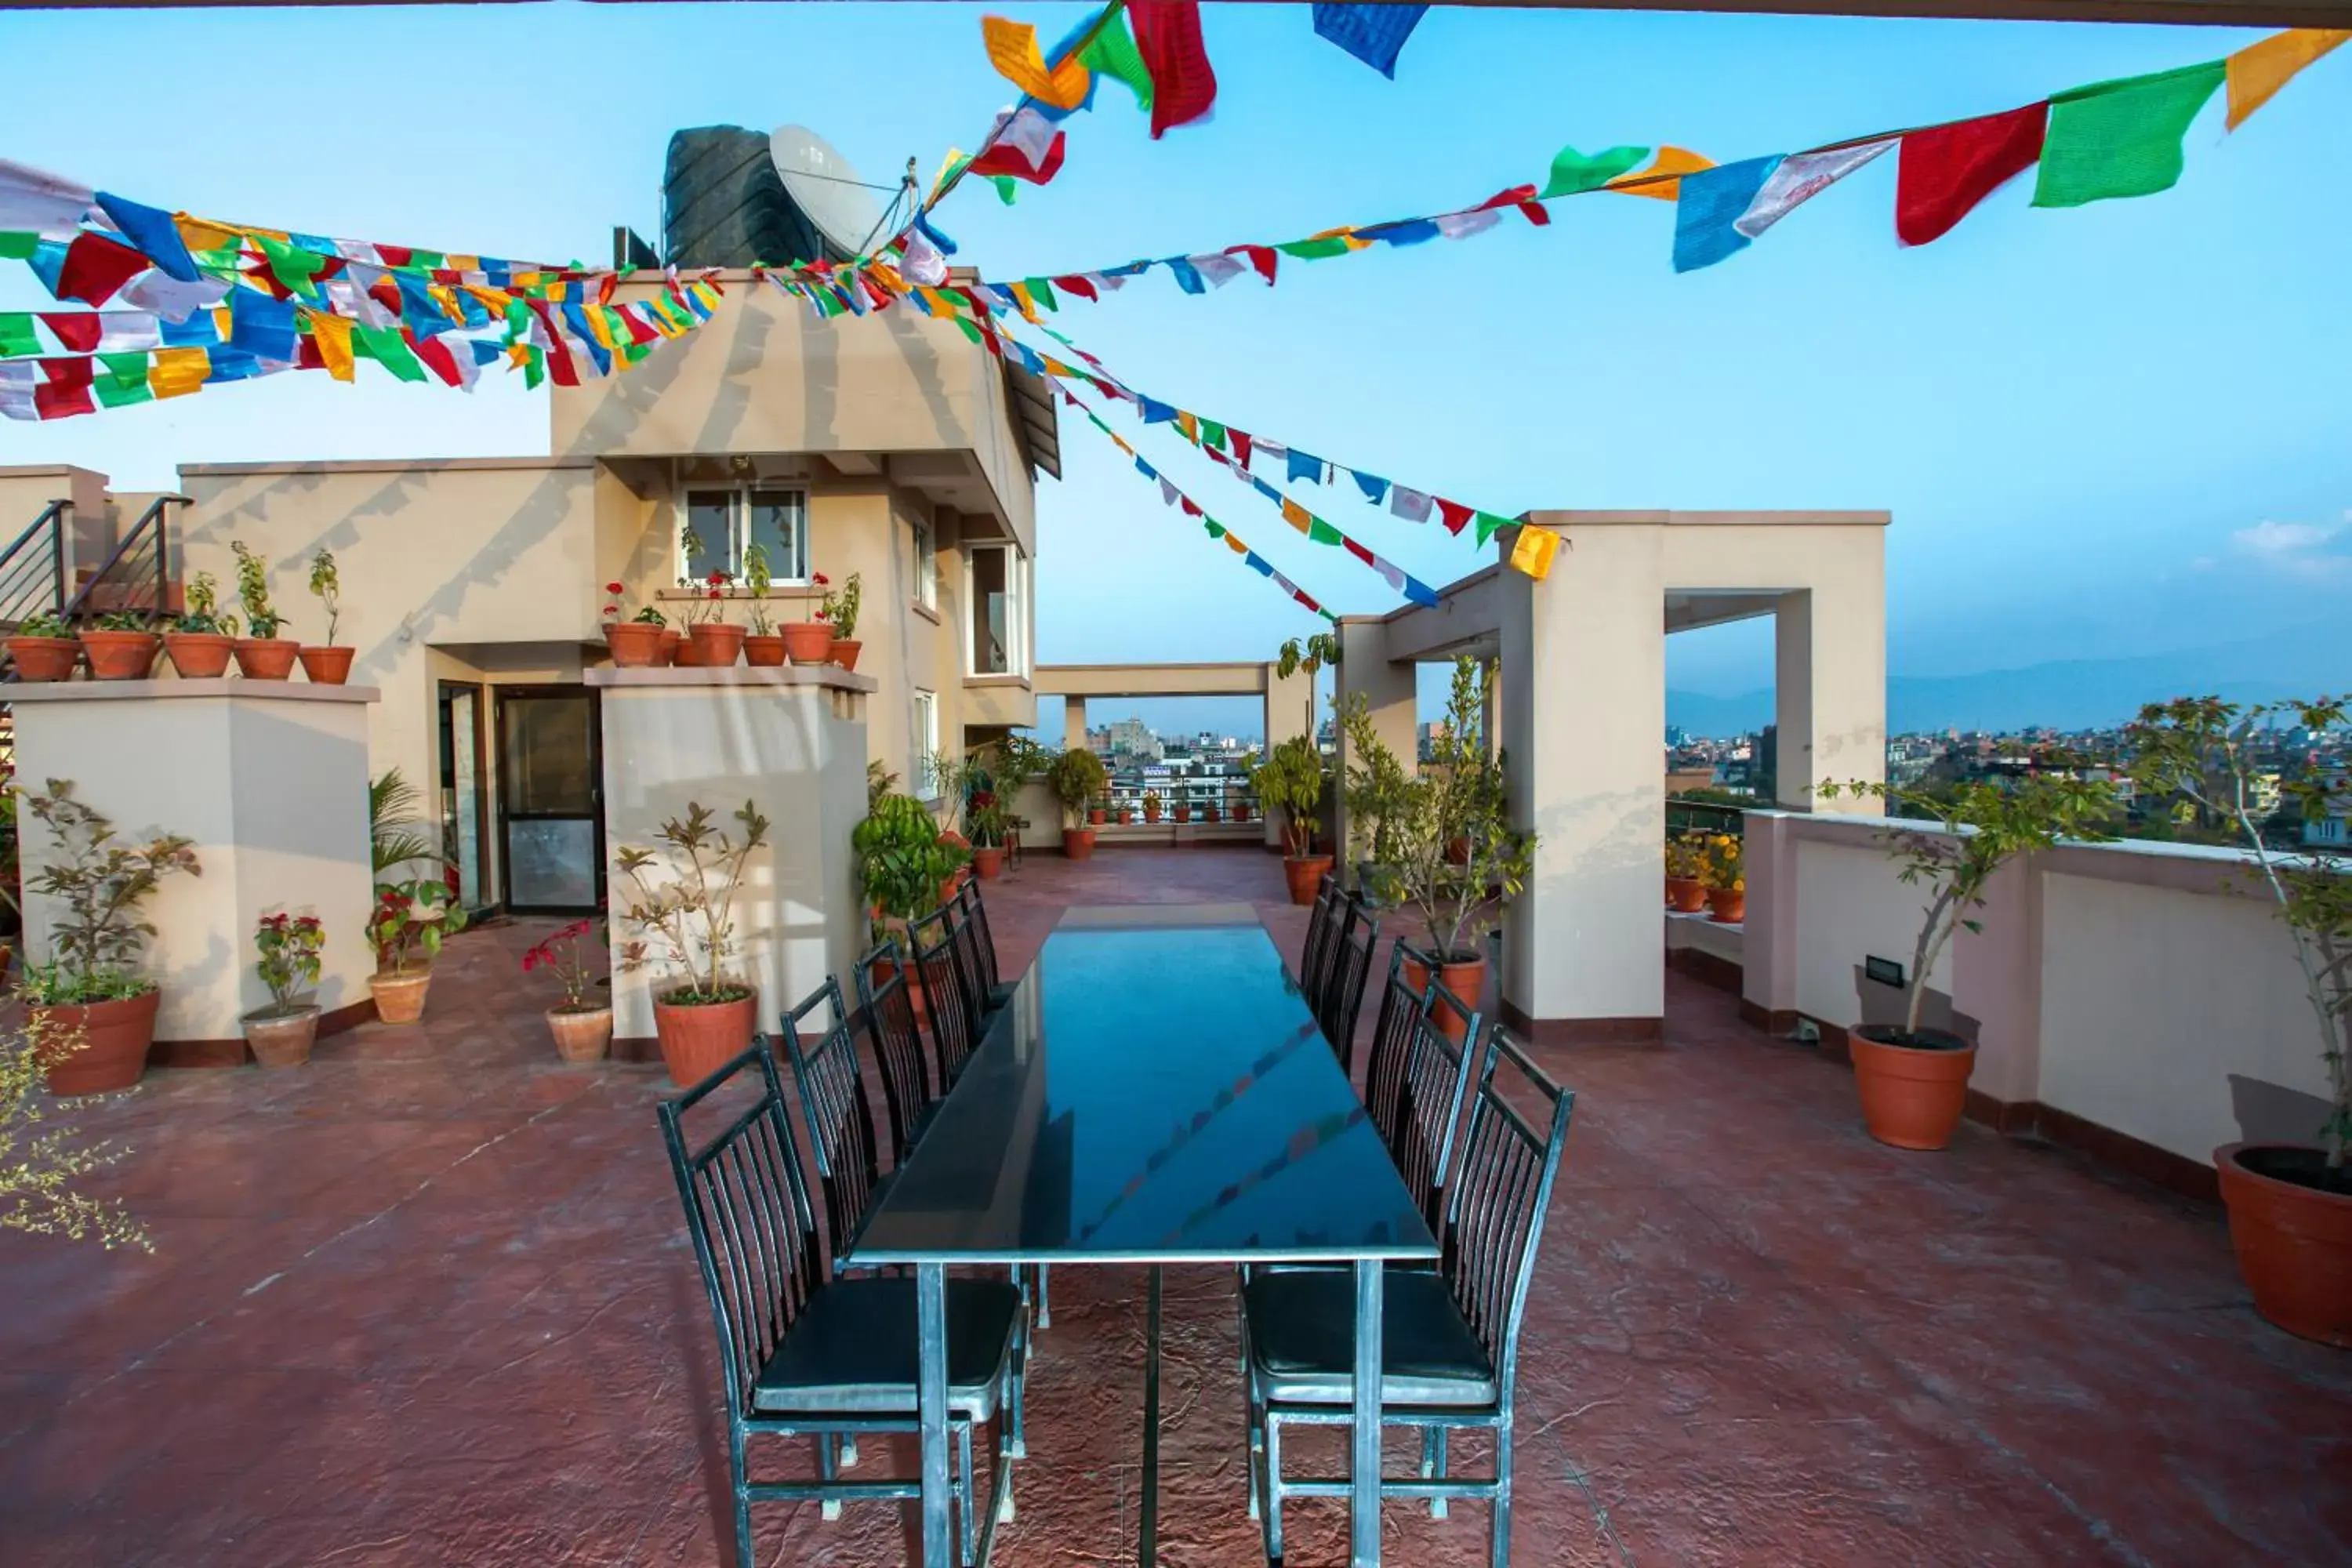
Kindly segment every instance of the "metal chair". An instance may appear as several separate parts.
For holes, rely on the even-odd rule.
[[[961,908],[969,929],[965,948],[969,971],[975,981],[983,1013],[992,1013],[1009,1001],[1017,983],[1003,981],[992,929],[978,879],[968,879],[950,901]]]
[[[917,1313],[914,1280],[872,1277],[830,1279],[819,1258],[817,1230],[772,1052],[757,1042],[698,1086],[656,1108],[719,1341],[728,1401],[730,1458],[739,1563],[751,1563],[751,1503],[818,1499],[830,1518],[844,1500],[912,1499],[921,1495],[919,1480],[844,1481],[836,1473],[835,1441],[859,1432],[919,1431]],[[955,1279],[948,1281],[948,1399],[957,1450],[950,1481],[960,1515],[960,1560],[968,1566],[992,1544],[996,1520],[1010,1505],[1010,1461],[1003,1442],[998,1445],[988,1521],[976,1542],[973,1525],[972,1431],[1019,1399],[1016,1346],[1023,1304],[1017,1289],[998,1281]],[[748,1477],[747,1438],[755,1434],[816,1437],[819,1477],[814,1481],[752,1483]],[[706,1142],[690,1143],[684,1118],[706,1099],[730,1090],[709,1115],[728,1117],[723,1130]],[[741,1110],[740,1082],[748,1078],[758,1097]]]
[[[1368,1093],[1368,1109],[1400,1173],[1434,1231],[1444,1219],[1444,1194],[1465,1101],[1492,1070],[1495,1050],[1475,1048],[1480,1017],[1433,978],[1425,987],[1390,1076],[1381,1105],[1374,1110]],[[1441,1019],[1448,1006],[1467,1023],[1461,1041],[1456,1043]]]
[[[1302,949],[1297,979],[1302,994],[1311,1013],[1319,1013],[1331,943],[1336,933],[1340,897],[1335,879],[1327,874],[1320,880]]]
[[[1344,1073],[1352,1074],[1354,1034],[1379,933],[1379,923],[1367,906],[1352,896],[1349,900],[1337,940],[1329,951],[1327,977],[1320,1004],[1316,1009],[1317,1019]]]
[[[931,1078],[926,1068],[920,1029],[913,1007],[907,961],[895,937],[887,937],[859,959],[854,970],[861,1007],[882,1079],[893,1168],[905,1163],[935,1103]],[[887,965],[889,974],[877,982],[875,975]]]
[[[831,978],[784,1016],[781,1028],[807,1127],[824,1202],[826,1235],[833,1270],[837,1276],[884,1185],[875,1125],[865,1092],[854,1039],[836,980]],[[816,1046],[804,1048],[800,1038],[802,1022],[824,1008],[825,1021]]]
[[[1381,1494],[1441,1501],[1460,1496],[1491,1502],[1490,1568],[1507,1568],[1511,1517],[1513,1415],[1516,1369],[1528,1287],[1570,1118],[1574,1096],[1556,1086],[1500,1031],[1490,1033],[1482,1055],[1500,1055],[1525,1079],[1546,1112],[1533,1122],[1516,1110],[1491,1080],[1479,1083],[1450,1192],[1437,1272],[1388,1271],[1383,1281],[1381,1425],[1422,1427],[1424,1433],[1423,1475],[1417,1479],[1381,1479]],[[1348,1479],[1285,1479],[1280,1466],[1280,1429],[1289,1424],[1353,1426],[1353,1272],[1344,1268],[1259,1272],[1244,1288],[1244,1319],[1251,1359],[1245,1391],[1255,1454],[1250,1477],[1252,1510],[1261,1516],[1268,1560],[1283,1559],[1281,1508],[1285,1497],[1346,1497],[1351,1490]],[[1448,1477],[1443,1436],[1454,1428],[1486,1428],[1495,1434],[1495,1474],[1487,1480]]]
[[[961,926],[950,903],[918,919],[908,926],[913,954],[928,1012],[936,1073],[934,1079],[943,1095],[954,1084],[964,1065],[979,1044],[979,1008],[964,961]]]

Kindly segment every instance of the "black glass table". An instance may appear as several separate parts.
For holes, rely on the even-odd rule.
[[[1075,928],[1067,922],[1051,937],[871,1216],[851,1257],[859,1267],[912,1265],[918,1282],[923,1560],[928,1568],[952,1564],[945,1345],[945,1270],[949,1265],[1141,1264],[1151,1267],[1139,1560],[1155,1561],[1157,1374],[1161,1266],[1171,1263],[1347,1262],[1355,1266],[1356,1330],[1350,1563],[1379,1563],[1379,1422],[1382,1264],[1437,1257],[1437,1245],[1262,926]]]

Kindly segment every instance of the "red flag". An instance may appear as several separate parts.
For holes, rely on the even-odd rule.
[[[1475,210],[1486,210],[1516,205],[1533,226],[1547,226],[1551,221],[1549,212],[1537,198],[1537,188],[1532,184],[1524,184],[1499,193],[1482,203]]]
[[[1435,502],[1444,527],[1451,533],[1458,535],[1467,524],[1474,513],[1474,509],[1456,502],[1436,498]]]
[[[1271,247],[1261,245],[1243,245],[1230,247],[1226,254],[1240,254],[1244,256],[1270,287],[1276,282],[1278,256]]]
[[[989,176],[1007,175],[1041,185],[1050,182],[1057,174],[1065,157],[1066,139],[1066,133],[1056,132],[1041,163],[1033,167],[1020,148],[1002,141],[973,160],[967,171],[973,175]]]
[[[99,317],[84,312],[41,312],[38,317],[51,331],[66,349],[77,353],[97,353],[102,331]]]
[[[1374,556],[1368,549],[1353,539],[1343,534],[1340,540],[1343,548],[1368,565],[1376,564]]]
[[[1907,133],[1900,143],[1895,222],[1900,242],[1920,246],[1942,237],[1997,187],[2035,164],[2042,153],[2049,107],[2044,101],[2007,112]]]
[[[1180,501],[1181,509],[1185,515],[1197,517],[1204,515],[1201,508],[1188,496],[1181,495],[1180,491]]]
[[[96,412],[92,395],[93,365],[90,360],[51,358],[39,361],[47,379],[35,387],[35,405],[40,419],[53,419]]]
[[[1211,112],[1216,94],[1216,79],[1202,40],[1198,0],[1130,0],[1127,11],[1138,50],[1153,82],[1151,136],[1159,140],[1168,129],[1193,122]]]
[[[1066,291],[1091,301],[1097,301],[1099,297],[1095,285],[1081,275],[1069,275],[1052,279],[1053,285],[1057,289]]]
[[[101,307],[129,280],[153,265],[142,252],[94,233],[84,232],[73,238],[61,263],[55,293],[59,300],[77,300]]]
[[[451,348],[438,337],[420,337],[404,328],[403,335],[416,356],[447,385],[462,385],[465,378],[457,364]]]
[[[414,252],[413,247],[380,243],[374,246],[384,266],[397,268],[408,266],[413,261]]]
[[[1240,468],[1247,469],[1251,459],[1253,438],[1249,434],[1239,429],[1228,426],[1228,434],[1233,443],[1235,461]]]
[[[327,362],[314,334],[306,331],[298,337],[296,368],[313,370],[327,368]]]

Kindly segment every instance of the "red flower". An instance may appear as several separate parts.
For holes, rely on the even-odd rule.
[[[712,600],[719,600],[723,598],[724,595],[721,589],[713,586],[709,592],[708,597]]]
[[[816,573],[812,575],[811,581],[816,585],[823,586],[829,585],[829,578],[822,573]]]
[[[824,608],[821,607],[814,611],[813,619],[818,621],[824,621],[829,618],[827,612]]]
[[[721,571],[714,570],[708,576],[707,583],[713,587],[721,586],[729,581],[728,574]]]
[[[625,592],[624,584],[618,582],[612,582],[605,584],[605,591],[607,595],[617,596]]]

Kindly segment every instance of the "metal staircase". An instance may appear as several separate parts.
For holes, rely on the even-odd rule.
[[[180,585],[173,579],[169,518],[171,506],[188,498],[167,494],[153,500],[98,567],[75,571],[68,567],[70,501],[56,500],[0,553],[0,637],[5,637],[35,616],[46,613],[77,623],[120,612],[139,613],[159,621],[181,611]],[[13,769],[13,717],[8,704],[0,701],[0,765]],[[13,658],[0,658],[0,686],[18,679]]]

